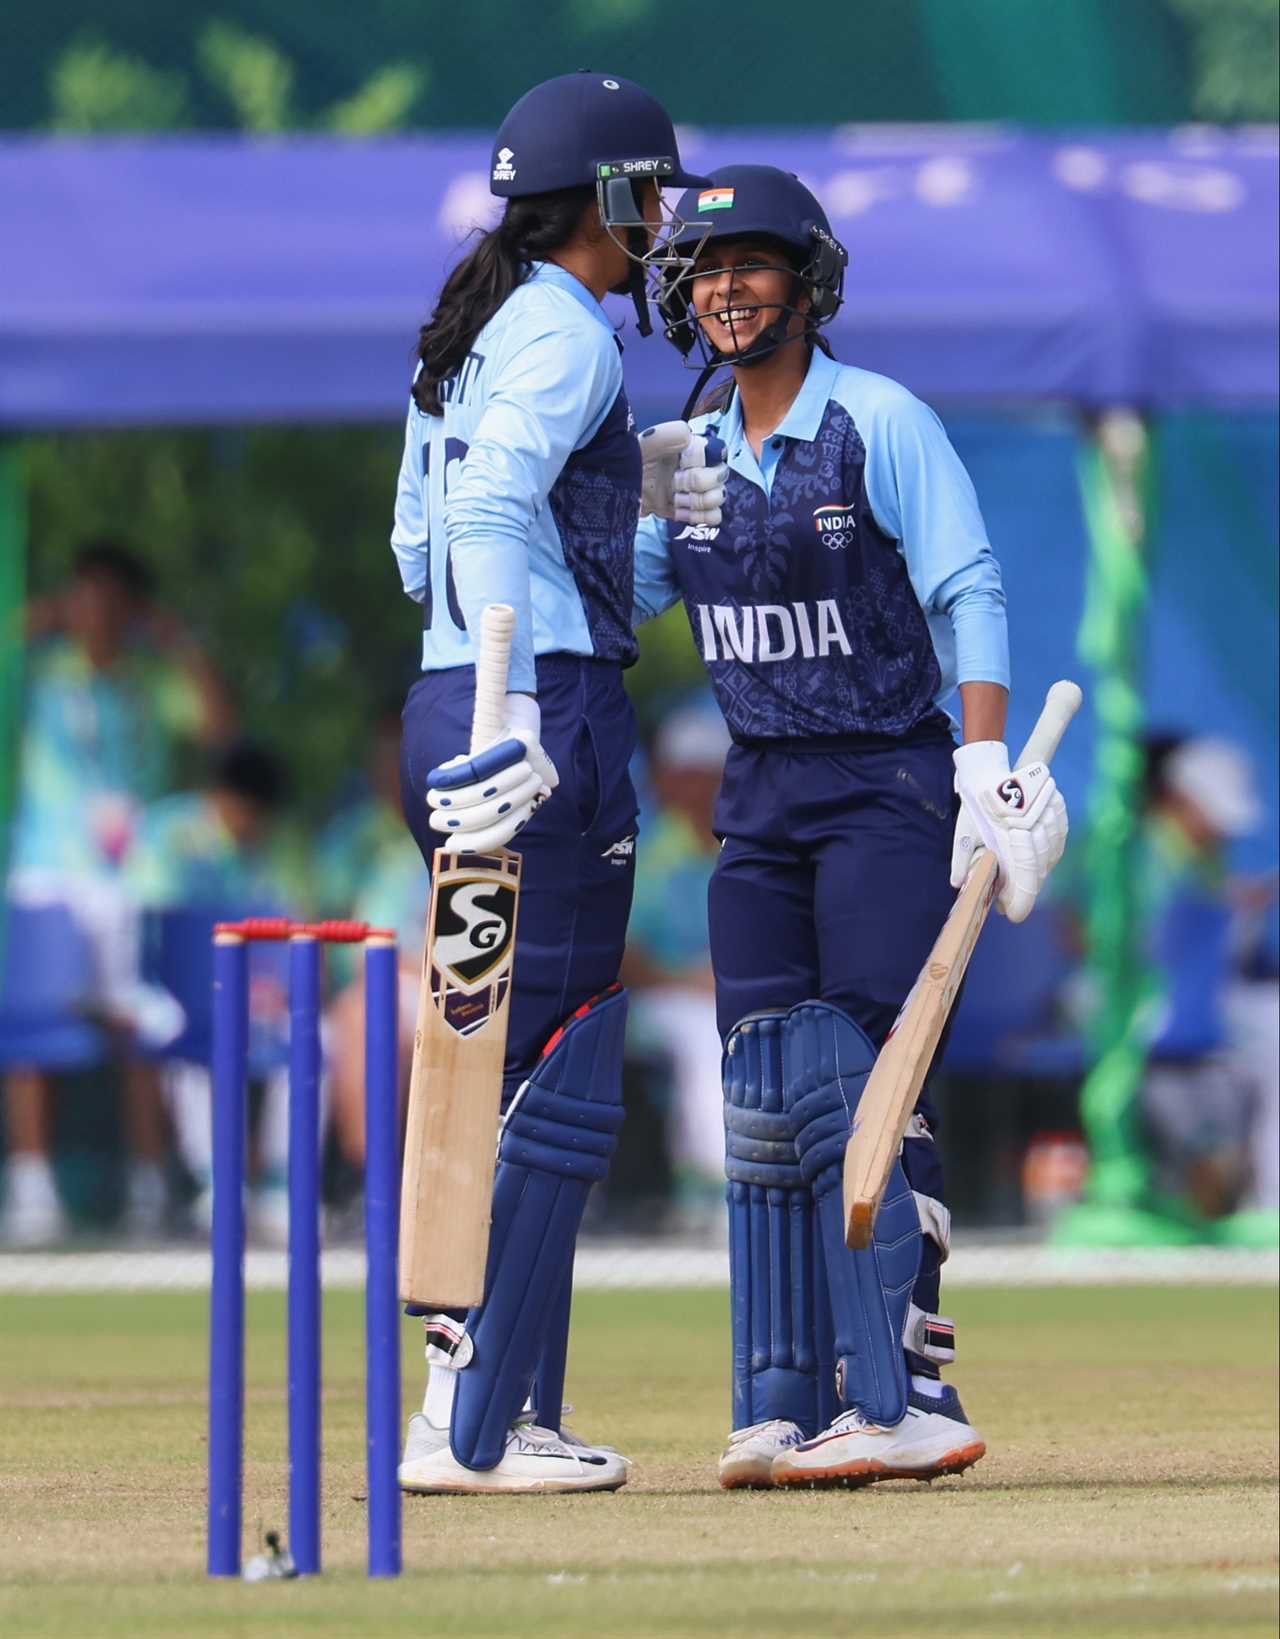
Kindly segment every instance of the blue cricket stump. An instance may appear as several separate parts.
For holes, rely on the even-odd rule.
[[[397,1265],[400,1173],[398,1071],[398,959],[394,940],[371,935],[365,944],[366,1016],[366,1114],[365,1211],[366,1275],[366,1419],[368,1518],[368,1575],[395,1576],[401,1571],[401,1497],[398,1480],[401,1399]]]
[[[307,931],[291,936],[289,960],[288,1241],[287,1348],[289,1489],[289,1548],[299,1575],[320,1572],[320,1460],[321,1308],[319,1251],[320,1167],[319,1098],[320,1066],[320,943]]]
[[[213,1162],[212,1261],[210,1341],[208,1575],[236,1576],[240,1572],[244,1398],[244,1214],[243,1191],[247,1113],[247,1051],[248,1017],[247,949],[239,933],[218,932],[214,947],[212,1070],[211,1082]]]
[[[320,1539],[321,1381],[320,1195],[321,949],[324,941],[365,942],[366,1022],[366,1399],[368,1474],[368,1575],[393,1576],[401,1570],[401,1514],[397,1474],[400,1410],[399,1319],[396,1278],[400,1170],[398,1088],[398,962],[394,936],[361,923],[292,924],[279,918],[220,925],[215,932],[213,1020],[213,1206],[209,1426],[208,1573],[236,1577],[241,1567],[244,1394],[244,1204],[247,1108],[248,970],[246,940],[290,940],[288,1331],[289,1549],[300,1574],[316,1574],[321,1568]]]

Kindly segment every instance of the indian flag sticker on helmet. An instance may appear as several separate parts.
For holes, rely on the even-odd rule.
[[[698,213],[729,208],[734,204],[735,190],[731,187],[713,187],[699,192],[697,207]]]

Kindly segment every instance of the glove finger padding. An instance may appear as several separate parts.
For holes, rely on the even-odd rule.
[[[490,825],[479,829],[469,828],[453,831],[442,837],[440,845],[448,853],[488,853],[505,846],[524,829],[529,820],[547,798],[541,791],[532,798]],[[432,814],[431,821],[433,828],[437,823],[438,815]]]
[[[442,846],[449,852],[486,852],[502,846],[519,832],[559,783],[555,766],[540,744],[541,718],[536,699],[520,694],[507,694],[502,708],[507,727],[491,744],[471,754],[456,757],[429,771],[427,796],[431,828],[443,834]]]
[[[432,772],[427,797],[428,805],[434,809],[462,812],[497,799],[501,799],[532,781],[536,784],[544,783],[533,769],[526,756],[522,744],[520,760],[498,771],[488,778],[463,784],[451,784],[447,782],[451,771],[448,764]]]
[[[716,525],[720,523],[728,468],[720,458],[724,446],[692,431],[684,421],[661,423],[638,435],[642,459],[641,516],[654,515],[678,522]]]
[[[676,470],[674,478],[674,489],[677,496],[703,496],[723,489],[722,467],[689,467]]]
[[[522,784],[508,793],[485,801],[472,803],[465,809],[434,809],[429,820],[432,829],[447,834],[457,833],[469,834],[486,830],[505,821],[519,810],[526,809],[535,798],[544,799],[550,793],[530,770]]]
[[[654,461],[670,457],[678,457],[694,436],[688,423],[682,420],[673,420],[654,425],[642,431],[638,436],[642,459],[647,465]]]

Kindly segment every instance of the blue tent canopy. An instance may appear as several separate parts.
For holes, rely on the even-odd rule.
[[[472,135],[375,140],[166,138],[0,139],[0,426],[396,418],[404,405],[415,332],[467,227],[489,217],[486,139]],[[823,199],[851,255],[846,305],[830,332],[837,356],[895,376],[926,398],[955,401],[1245,405],[1275,402],[1278,332],[1276,132],[1030,135],[1002,129],[849,127],[819,132],[687,132],[687,156],[702,169],[748,157],[795,169]],[[668,415],[684,398],[690,380],[662,338],[639,342],[625,304],[618,305],[633,399]]]

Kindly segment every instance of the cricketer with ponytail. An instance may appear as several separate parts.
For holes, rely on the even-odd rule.
[[[637,805],[628,770],[637,736],[621,673],[637,657],[632,628],[634,536],[642,499],[671,518],[718,518],[718,473],[691,432],[642,458],[623,386],[621,345],[600,302],[610,290],[631,296],[641,334],[648,334],[647,282],[673,267],[673,223],[664,217],[662,190],[703,186],[682,168],[670,116],[652,96],[626,79],[585,71],[538,84],[514,106],[493,142],[490,190],[506,203],[501,220],[459,258],[421,332],[391,539],[407,594],[422,606],[423,675],[412,687],[403,713],[402,782],[405,816],[428,864],[436,847],[481,854],[514,842],[523,862],[503,1080],[504,1119],[498,1155],[483,1302],[468,1310],[426,1312],[428,1375],[423,1411],[411,1418],[399,1478],[407,1491],[489,1493],[617,1489],[626,1479],[627,1462],[609,1447],[590,1446],[561,1427],[574,1243],[590,1183],[605,1174],[621,1122],[621,1050],[627,995],[616,983],[631,902]],[[478,633],[486,606],[508,604],[515,615],[502,728],[487,748],[470,745]]]

